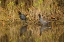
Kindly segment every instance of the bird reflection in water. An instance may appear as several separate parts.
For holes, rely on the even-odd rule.
[[[20,36],[21,36],[27,31],[27,27],[28,25],[24,26],[23,25],[20,29]]]

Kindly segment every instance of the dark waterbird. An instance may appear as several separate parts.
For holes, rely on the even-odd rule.
[[[40,13],[38,16],[39,16],[39,20],[41,24],[46,25],[52,21],[46,21],[42,18],[41,17]]]
[[[23,25],[20,29],[20,36],[26,32],[27,31],[27,27],[28,25],[24,26]]]
[[[27,21],[25,20],[27,19],[26,16],[19,11],[18,11],[20,19],[23,20]]]
[[[40,29],[40,35],[42,35],[43,30],[47,28],[51,28],[52,27],[48,27],[48,24],[52,21],[46,21],[42,18],[41,17],[40,13],[38,16],[39,16],[39,20],[41,24],[43,24]]]

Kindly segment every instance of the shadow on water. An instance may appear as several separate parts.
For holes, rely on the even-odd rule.
[[[36,37],[39,36],[40,33],[40,27],[42,27],[40,25],[37,24],[34,24],[33,22],[30,21],[29,22],[28,24],[23,21],[17,20],[9,24],[7,22],[5,22],[6,25],[3,27],[3,26],[1,26],[2,28],[0,28],[0,29],[2,29],[2,31],[5,31],[5,32],[1,32],[2,34],[5,34],[6,33],[8,35],[0,37],[1,38],[0,41],[5,42],[6,39],[6,42],[10,41],[9,42],[21,42],[22,41],[22,42],[35,42],[35,39]],[[2,39],[2,38],[5,38],[5,39]],[[8,37],[10,37],[8,38]],[[10,21],[9,21],[10,22]],[[1,30],[0,31],[1,31]]]
[[[59,42],[64,42],[64,33],[62,34],[61,34],[59,38]]]

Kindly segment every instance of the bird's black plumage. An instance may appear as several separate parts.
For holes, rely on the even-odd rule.
[[[41,18],[41,16],[42,15],[38,14],[39,18]]]
[[[19,12],[19,16],[21,20],[26,20],[26,16],[19,11],[18,14]]]
[[[20,36],[27,31],[27,24],[26,26],[22,26],[20,29]]]

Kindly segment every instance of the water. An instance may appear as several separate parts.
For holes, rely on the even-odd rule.
[[[45,38],[47,41],[50,40],[50,41],[53,41],[53,39],[52,39],[52,35],[54,35],[56,27],[51,30],[51,29],[44,30],[44,32],[43,32],[42,36],[39,35],[40,33],[41,24],[40,23],[36,23],[32,21],[27,21],[28,23],[25,23],[25,21],[21,21],[21,20],[14,20],[14,22],[13,22],[9,20],[9,21],[4,21],[4,25],[2,24],[3,22],[0,22],[0,42],[21,42],[22,40],[23,42],[36,42],[36,41],[43,41],[44,42],[45,41]],[[22,36],[20,36],[20,28],[27,25],[29,25],[27,26],[27,31],[25,33],[22,34]],[[61,29],[62,28],[62,26],[59,26],[59,28],[61,30],[57,31],[56,36],[59,36],[57,34],[60,34],[61,31],[64,31],[64,29]],[[61,37],[59,38],[60,39]],[[58,26],[57,27],[58,27]],[[61,27],[61,28],[60,27]],[[54,30],[53,29],[54,29]],[[53,30],[53,31],[52,30]],[[51,31],[52,31],[52,32]],[[61,41],[61,40],[60,41]]]

